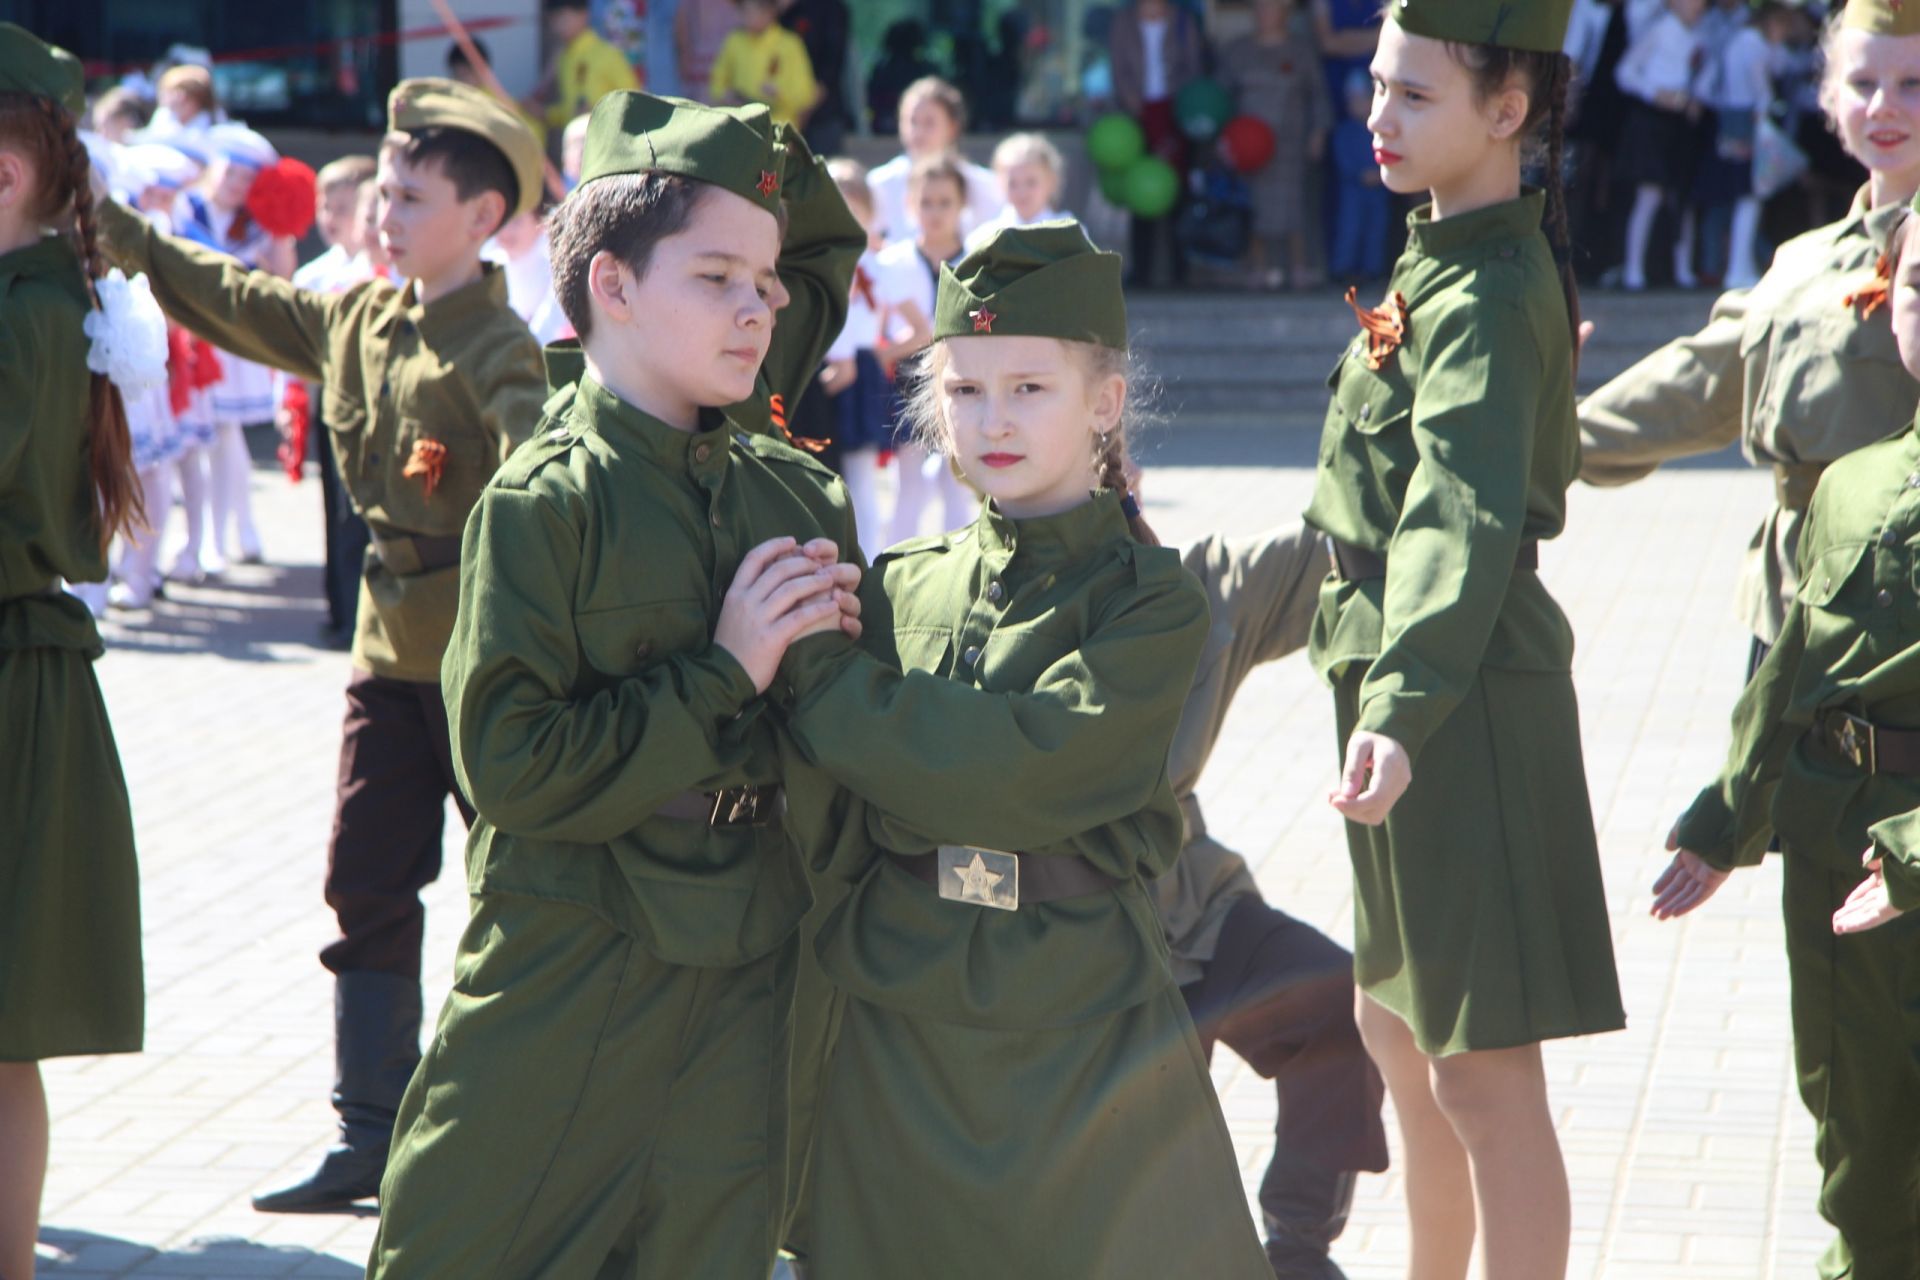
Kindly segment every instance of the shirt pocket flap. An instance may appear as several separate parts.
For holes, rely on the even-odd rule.
[[[369,415],[364,404],[350,396],[340,393],[329,387],[323,396],[321,403],[321,425],[341,434],[356,434],[364,430]]]
[[[953,630],[947,627],[901,626],[895,629],[892,636],[895,660],[900,671],[927,671],[946,678],[952,671]]]
[[[1798,597],[1804,604],[1815,607],[1827,607],[1837,598],[1863,562],[1869,559],[1867,553],[1871,544],[1855,543],[1825,548],[1813,559],[1799,586]]]
[[[705,647],[709,639],[706,602],[688,598],[603,608],[576,616],[576,630],[588,665],[605,675],[634,676],[674,653],[696,651]]]
[[[1411,414],[1414,399],[1411,388],[1397,378],[1390,378],[1368,368],[1358,354],[1351,354],[1344,362],[1344,369],[1336,372],[1335,401],[1347,422],[1361,434],[1378,434],[1407,420]]]

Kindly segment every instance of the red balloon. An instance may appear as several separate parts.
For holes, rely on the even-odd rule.
[[[1272,128],[1255,117],[1243,115],[1230,120],[1222,129],[1219,140],[1220,146],[1229,163],[1241,175],[1251,175],[1266,166],[1275,155],[1276,141]]]
[[[257,175],[246,200],[247,211],[258,224],[272,235],[298,238],[305,235],[315,218],[316,175],[312,168],[297,159],[283,158],[278,163],[261,170]]]

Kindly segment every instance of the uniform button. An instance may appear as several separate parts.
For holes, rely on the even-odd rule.
[[[1896,541],[1896,534],[1893,529],[1889,528],[1883,532],[1880,542],[1883,547],[1891,547],[1895,545]]]
[[[1823,579],[1821,590],[1823,594],[1830,594],[1832,590],[1832,580],[1830,576]]]
[[[996,580],[989,584],[987,595],[990,601],[997,604],[1003,599],[1004,590],[1000,581]]]
[[[1359,421],[1364,422],[1370,420],[1372,412],[1372,407],[1371,403],[1362,405],[1359,415]]]
[[[977,646],[970,646],[963,652],[963,660],[965,664],[971,667],[978,663],[981,653],[981,649]]]
[[[376,451],[371,451],[367,456],[368,465],[378,465],[380,461],[380,454]]]
[[[1907,477],[1906,484],[1908,488],[1920,488],[1920,473],[1912,474]]]
[[[379,391],[380,398],[384,400],[390,397],[390,382],[383,380]]]
[[[705,442],[695,447],[693,454],[695,463],[705,463],[711,455],[711,446]]]
[[[1883,588],[1876,594],[1876,602],[1879,607],[1883,608],[1890,607],[1893,602],[1893,595],[1890,590]]]
[[[720,514],[717,509],[710,512],[710,523],[712,527],[719,528],[722,522]]]
[[[652,652],[652,647],[650,643],[642,642],[636,646],[636,658],[644,660],[650,656]]]

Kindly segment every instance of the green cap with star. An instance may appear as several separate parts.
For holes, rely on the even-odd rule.
[[[16,92],[52,98],[76,118],[85,113],[86,105],[84,72],[79,61],[65,50],[42,40],[16,24],[0,21],[0,92]]]
[[[1518,50],[1553,53],[1562,52],[1574,0],[1392,0],[1387,15],[1408,33],[1456,43],[1495,46]]]
[[[1048,337],[1096,344],[1122,350],[1127,349],[1127,319],[1119,254],[1097,250],[1078,221],[1065,219],[1024,226],[1004,226],[958,263],[941,269],[932,335],[937,339],[977,335]]]
[[[541,143],[519,113],[484,89],[440,77],[418,77],[399,82],[389,96],[389,129],[409,133],[428,128],[454,128],[478,135],[498,149],[508,161],[518,185],[517,201],[507,216],[511,217],[536,207],[543,190],[545,159]]]
[[[1841,19],[1843,26],[1881,35],[1906,36],[1920,34],[1920,0],[1848,0]]]
[[[618,174],[663,172],[711,183],[777,214],[781,195],[782,156],[776,144],[776,131],[768,108],[760,103],[741,107],[715,107],[677,98],[657,96],[638,91],[616,91],[602,97],[591,113],[584,144],[580,185]]]

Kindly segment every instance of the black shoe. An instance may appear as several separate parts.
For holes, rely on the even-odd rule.
[[[1259,1195],[1267,1237],[1266,1253],[1278,1280],[1346,1280],[1343,1271],[1329,1258],[1330,1247],[1346,1226],[1357,1180],[1354,1172],[1324,1170],[1317,1163],[1276,1155],[1263,1180]]]
[[[336,1079],[332,1101],[341,1118],[339,1142],[325,1154],[317,1171],[295,1184],[252,1198],[253,1207],[262,1212],[355,1212],[358,1202],[377,1197],[400,1101],[418,1061],[422,1006],[418,980],[380,973],[347,973],[336,977]]]

